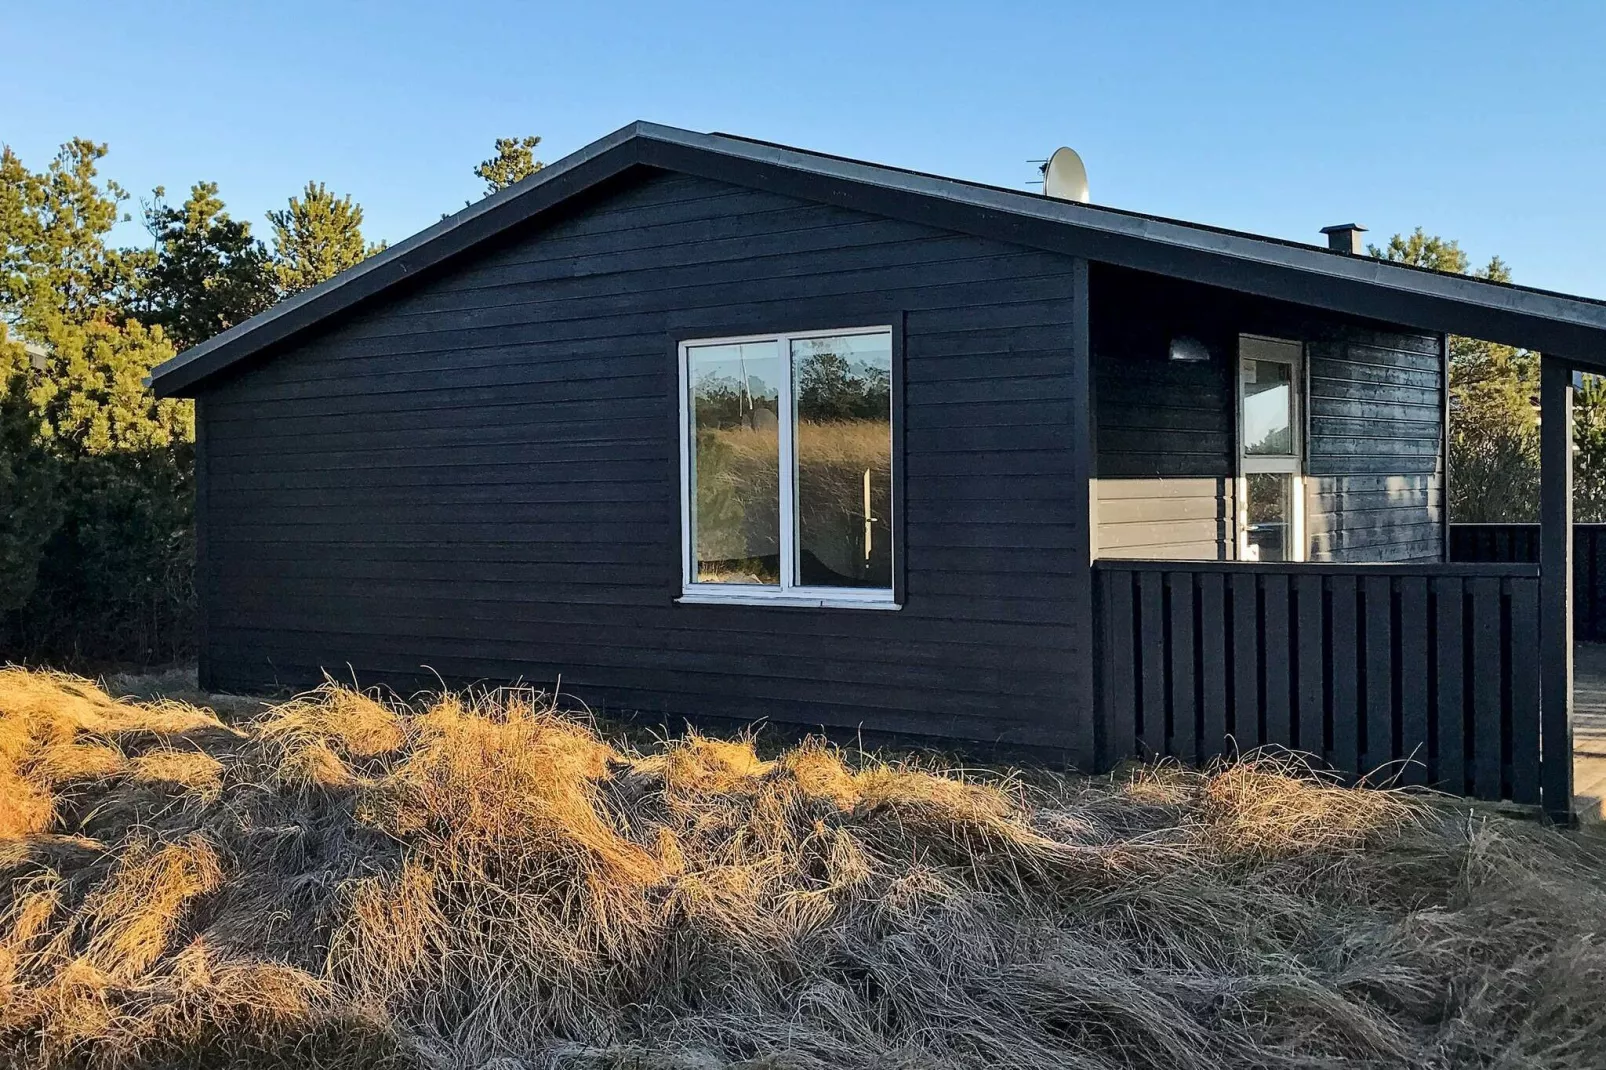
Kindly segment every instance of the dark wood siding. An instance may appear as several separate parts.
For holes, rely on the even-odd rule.
[[[398,292],[205,391],[207,463],[204,524],[212,601],[205,662],[211,687],[310,683],[322,672],[399,685],[480,679],[554,683],[597,708],[747,718],[1052,745],[1071,739],[1071,695],[1086,694],[1088,607],[1074,605],[1087,560],[1073,551],[1088,505],[1071,474],[1072,380],[1067,353],[1072,261],[1065,257],[691,177],[647,174],[556,222]],[[904,325],[904,609],[894,612],[679,605],[679,521],[674,338],[893,322]]]
[[[1307,345],[1309,395],[1307,459],[1307,524],[1312,560],[1362,563],[1434,561],[1443,558],[1443,371],[1439,337],[1338,325],[1323,331]]]

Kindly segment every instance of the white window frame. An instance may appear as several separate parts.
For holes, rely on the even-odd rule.
[[[1247,333],[1240,334],[1235,377],[1235,433],[1238,457],[1237,500],[1237,556],[1240,561],[1249,560],[1248,475],[1262,473],[1291,475],[1290,509],[1283,561],[1302,562],[1307,558],[1305,527],[1304,442],[1305,346],[1299,340]],[[1292,454],[1281,456],[1247,454],[1244,439],[1244,391],[1243,364],[1248,359],[1288,364],[1290,368]],[[1244,341],[1264,342],[1288,351],[1286,356],[1258,351],[1253,357],[1245,356]]]
[[[796,426],[791,345],[794,340],[825,337],[884,335],[895,345],[891,324],[803,331],[794,331],[680,340],[678,347],[682,593],[677,601],[690,604],[732,604],[885,610],[900,610],[893,588],[845,588],[806,586],[795,583],[797,566],[796,525],[797,467],[795,453]],[[696,552],[692,529],[692,491],[695,459],[691,447],[691,414],[689,388],[689,353],[694,347],[775,342],[785,365],[778,402],[779,467],[784,476],[780,484],[780,586],[696,582]],[[888,523],[893,534],[892,572],[895,579],[902,549],[897,543],[897,523]],[[896,513],[898,488],[894,478],[891,500]],[[893,448],[897,448],[896,427],[892,428]],[[896,390],[896,374],[890,387]]]

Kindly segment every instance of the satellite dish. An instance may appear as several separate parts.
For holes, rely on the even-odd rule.
[[[1085,167],[1079,155],[1070,147],[1061,147],[1054,152],[1044,167],[1044,193],[1051,197],[1088,204],[1090,198],[1088,181]]]

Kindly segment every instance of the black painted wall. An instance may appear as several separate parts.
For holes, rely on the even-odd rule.
[[[1074,473],[1071,259],[695,178],[650,173],[538,232],[527,232],[365,309],[201,393],[204,683],[220,689],[315,682],[324,673],[405,688],[478,679],[552,684],[598,708],[775,720],[1058,746],[1071,739],[1089,669],[1085,495]],[[904,606],[899,612],[681,605],[675,339],[747,331],[870,325],[899,319],[904,326]]]
[[[1085,495],[1073,350],[1077,263],[1068,257],[697,178],[640,171],[538,230],[516,233],[204,388],[198,406],[204,683],[221,688],[310,684],[328,673],[403,688],[479,680],[554,685],[598,709],[777,721],[1063,747],[1086,730],[1091,669]],[[1091,277],[1099,552],[1104,556],[1214,557],[1231,555],[1235,338],[1240,329],[1312,340],[1322,402],[1312,401],[1312,468],[1357,520],[1322,512],[1333,557],[1421,552],[1436,514],[1437,477],[1410,446],[1427,422],[1391,406],[1424,396],[1428,340],[1193,285],[1096,266]],[[681,605],[676,339],[883,323],[901,326],[903,609],[896,611]],[[1166,345],[1177,328],[1205,339],[1214,359],[1191,367],[1167,362]],[[1396,421],[1402,435],[1373,434],[1377,449],[1354,448],[1342,420]]]
[[[1096,265],[1091,282],[1093,373],[1096,407],[1097,552],[1100,557],[1209,560],[1230,558],[1234,544],[1233,521],[1235,406],[1229,362],[1236,341],[1228,325],[1219,324],[1207,290]],[[1203,341],[1212,359],[1201,363],[1179,363],[1168,360],[1171,337],[1181,332]]]
[[[1097,553],[1106,558],[1229,560],[1236,556],[1236,518],[1233,501],[1236,454],[1235,380],[1239,334],[1260,334],[1306,342],[1306,529],[1309,560],[1349,563],[1441,560],[1444,546],[1442,425],[1444,380],[1440,337],[1136,272],[1096,265],[1092,277],[1092,324],[1096,422]],[[1210,356],[1206,363],[1170,362],[1170,340],[1181,333],[1202,341]]]
[[[1440,338],[1403,331],[1324,323],[1315,329],[1307,347],[1309,394],[1307,450],[1307,525],[1312,560],[1355,563],[1432,561],[1444,558],[1443,409],[1444,379]]]

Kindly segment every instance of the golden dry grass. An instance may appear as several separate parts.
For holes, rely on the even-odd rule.
[[[850,754],[813,740],[764,759],[750,743],[689,734],[642,750],[611,742],[527,692],[441,697],[405,706],[332,685],[234,724],[174,701],[116,701],[82,679],[0,670],[0,1056],[13,1066],[375,1066],[465,1068],[1183,1067],[1606,1067],[1606,858],[1586,841],[1464,807],[1326,784],[1270,762],[1239,764],[1200,774],[1164,767],[1108,778],[1008,775]]]

